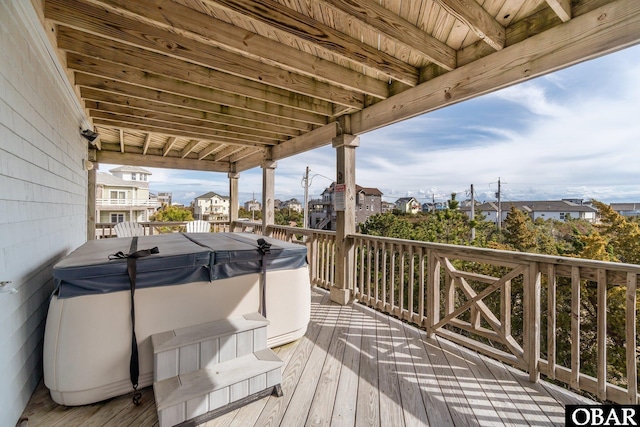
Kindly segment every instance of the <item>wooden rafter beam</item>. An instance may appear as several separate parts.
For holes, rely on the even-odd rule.
[[[303,117],[311,119],[317,116],[331,116],[333,112],[331,104],[324,102],[304,103],[304,106],[294,98],[289,106],[281,105],[231,93],[168,77],[125,65],[110,62],[70,52],[67,56],[67,64],[68,68],[85,73],[118,80],[122,80],[129,83],[203,100],[212,102],[216,101],[221,104],[237,108],[243,108],[253,111],[265,113],[272,111],[294,118]]]
[[[236,126],[251,131],[261,131],[274,137],[279,138],[284,136],[290,137],[299,135],[299,131],[293,130],[286,127],[245,120],[228,115],[212,113],[174,106],[149,100],[145,100],[88,88],[81,88],[81,93],[82,97],[85,101],[85,108],[92,109],[90,108],[108,111],[118,111],[122,108],[128,107],[132,109],[137,109],[143,114],[147,112],[161,113],[181,118],[191,119],[214,123],[225,126]]]
[[[145,137],[145,140],[143,146],[143,150],[142,154],[145,155],[146,155],[148,150],[152,135],[151,133],[147,133]]]
[[[474,0],[433,0],[450,14],[468,26],[482,40],[497,50],[504,48],[506,37],[506,29],[498,22],[479,4]]]
[[[213,143],[211,143],[201,151],[198,154],[198,160],[202,160],[208,156],[221,150],[225,148],[225,144]]]
[[[124,164],[134,166],[152,167],[163,168],[176,169],[195,170],[217,172],[229,172],[231,165],[227,162],[199,161],[194,161],[194,159],[169,156],[164,157],[160,156],[146,156],[139,153],[120,153],[116,151],[108,151],[102,150],[97,152],[97,160],[99,163]]]
[[[125,97],[125,104],[135,106],[134,102],[139,101],[151,107],[153,103],[163,104],[170,108],[169,114],[175,108],[192,110],[198,114],[202,113],[228,116],[246,123],[249,127],[261,124],[285,127],[296,132],[306,131],[312,128],[312,124],[276,116],[223,106],[216,103],[181,96],[176,94],[168,93],[130,84],[115,80],[106,80],[96,76],[86,75],[81,76],[76,75],[76,84],[80,86],[82,98],[113,103],[114,97]]]
[[[204,140],[243,146],[255,146],[262,147],[266,145],[273,145],[255,141],[234,139],[219,135],[214,132],[203,133],[179,127],[173,127],[165,123],[151,123],[130,117],[114,115],[107,113],[96,114],[94,118],[94,123],[108,126],[119,129],[158,133],[162,135],[189,138],[196,138]]]
[[[152,128],[162,129],[167,131],[171,131],[171,135],[180,137],[182,134],[191,136],[208,137],[205,139],[221,141],[231,144],[238,145],[260,146],[267,145],[276,145],[279,141],[272,139],[268,139],[256,136],[246,135],[240,135],[233,132],[229,132],[177,123],[145,118],[134,116],[93,110],[92,117],[97,120],[108,121],[121,124],[125,126],[130,125],[137,125]]]
[[[226,134],[233,138],[233,134],[245,136],[251,138],[255,137],[270,140],[275,144],[283,140],[289,139],[284,135],[278,135],[244,127],[240,127],[215,123],[197,119],[193,119],[131,107],[124,105],[117,105],[105,103],[100,103],[92,101],[85,101],[85,107],[89,110],[92,117],[98,117],[97,112],[108,113],[125,116],[130,116],[135,118],[152,120],[156,122],[171,123],[175,126],[189,126],[194,129],[199,127],[204,132],[213,131],[220,132],[221,135]]]
[[[197,140],[193,139],[195,140],[190,140],[188,144],[183,148],[180,154],[181,157],[184,158],[188,156],[201,141]]]
[[[329,61],[288,46],[217,19],[213,17],[169,0],[154,0],[153,4],[127,0],[99,0],[101,4],[109,7],[112,12],[134,17],[136,19],[175,32],[177,29],[205,42],[257,59],[266,59],[282,68],[348,89],[381,99],[388,98],[388,86],[385,82],[372,78]]]
[[[280,160],[310,150],[330,144],[334,138],[340,134],[339,126],[335,121],[322,127],[290,140],[273,147],[270,147],[272,160]],[[236,163],[236,171],[239,172],[259,166],[263,158],[253,155]]]
[[[327,4],[348,14],[390,38],[418,52],[446,70],[453,70],[456,66],[456,51],[444,43],[426,33],[387,9],[378,2],[371,0],[322,0]]]
[[[168,153],[172,150],[176,142],[177,138],[178,137],[169,137],[163,149],[162,157],[166,157]]]
[[[556,14],[563,22],[567,22],[572,18],[571,5],[571,0],[546,0],[547,4],[553,9]]]
[[[58,46],[63,49],[85,49],[81,53],[89,55],[98,48],[112,50],[116,54],[110,56],[112,60],[127,61],[144,66],[153,65],[154,72],[185,75],[208,75],[212,82],[230,80],[226,86],[227,90],[251,89],[258,94],[262,92],[285,99],[294,97],[290,92],[350,106],[356,106],[363,103],[363,95],[300,75],[296,76],[277,68],[153,26],[112,14],[82,2],[71,0],[47,0],[45,11],[47,18],[63,26],[58,31]],[[97,51],[105,59],[108,54]],[[80,30],[87,35],[78,34]]]
[[[573,18],[568,22],[545,31],[490,55],[458,68],[365,109],[351,116],[351,126],[353,134],[360,134],[502,88],[590,59],[630,46],[640,43],[640,3],[636,0],[618,0]]]
[[[207,4],[233,11],[284,32],[292,36],[313,44],[329,52],[340,56],[348,60],[376,71],[382,75],[414,87],[418,80],[418,73],[417,69],[371,46],[365,44],[289,8],[272,0],[264,0],[257,2],[250,0],[206,0]]]
[[[230,146],[216,152],[213,156],[213,160],[215,161],[219,161],[231,156],[232,155],[244,149],[242,148],[244,147],[238,147]]]

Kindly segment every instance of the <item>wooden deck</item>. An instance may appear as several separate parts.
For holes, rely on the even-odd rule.
[[[570,403],[595,403],[545,382],[529,383],[527,375],[442,339],[427,339],[424,332],[361,305],[341,306],[330,302],[326,291],[313,288],[311,322],[304,338],[273,350],[285,361],[282,384],[284,396],[266,398],[207,422],[202,426],[266,426],[271,425],[294,426],[449,426],[501,425],[520,426],[564,425],[564,405]],[[142,405],[135,408],[129,395],[96,404],[79,407],[60,406],[51,401],[47,390],[41,383],[24,412],[31,426],[158,426],[152,388],[143,389]]]

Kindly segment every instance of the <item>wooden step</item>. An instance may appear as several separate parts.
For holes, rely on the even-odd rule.
[[[153,384],[160,427],[172,426],[224,407],[280,385],[281,381],[281,368],[284,363],[271,349],[262,349],[254,353],[221,363],[209,369],[203,369],[163,380]]]
[[[267,330],[268,321],[258,313],[251,313],[241,316],[233,317],[173,330],[152,335],[151,339],[154,351],[154,381],[158,381],[201,369],[206,369],[229,360],[251,354],[256,351],[266,348]]]

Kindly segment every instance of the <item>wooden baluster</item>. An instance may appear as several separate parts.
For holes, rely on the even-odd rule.
[[[404,293],[405,280],[404,274],[405,272],[405,262],[408,261],[406,257],[405,249],[404,245],[400,244],[399,247],[398,257],[399,267],[399,277],[398,300],[398,309],[397,316],[402,319],[406,310],[406,306],[404,300],[405,291]]]
[[[419,291],[418,302],[418,309],[419,315],[417,320],[420,325],[426,326],[425,323],[426,316],[425,315],[425,285],[426,287],[425,279],[426,281],[425,272],[425,262],[427,262],[428,256],[424,252],[423,248],[421,246],[418,253],[419,271],[418,293]]]
[[[386,242],[381,242],[381,248],[382,278],[382,299],[381,304],[378,305],[378,308],[384,311],[386,309],[387,299],[387,272],[386,261],[387,255]]]
[[[637,308],[637,273],[627,273],[626,288],[627,286],[626,295],[626,362],[628,403],[633,404],[638,404],[637,357],[636,324]]]
[[[579,391],[580,363],[580,268],[576,266],[572,266],[571,273],[571,292],[572,296],[571,301],[571,371],[570,386]]]
[[[408,301],[408,309],[409,315],[407,319],[408,320],[414,321],[415,317],[414,301],[415,289],[415,258],[414,247],[412,244],[409,248],[409,276],[408,293],[407,297]]]
[[[429,337],[433,337],[436,331],[433,327],[439,322],[440,316],[439,306],[440,304],[440,264],[433,250],[427,250],[428,267],[427,297],[427,332]]]
[[[597,391],[598,398],[602,400],[606,400],[607,368],[607,330],[606,326],[607,320],[607,270],[600,267],[597,271],[597,358],[597,380],[598,384]]]
[[[511,284],[512,284],[511,280],[507,280],[504,284],[502,288],[501,297],[501,313],[500,320],[504,336],[509,337],[511,336],[511,303],[512,305],[511,296],[512,289]]]
[[[380,280],[380,253],[379,242],[376,240],[374,243],[375,271],[374,269],[375,275],[374,273],[375,279],[374,277],[375,285],[375,296],[374,300],[376,307],[379,303],[380,285],[381,287]]]
[[[389,281],[389,287],[388,285],[389,293],[389,302],[388,313],[395,313],[396,302],[395,299],[396,273],[395,275],[396,255],[395,244],[391,243],[390,245],[389,258],[390,256]]]
[[[547,278],[548,283],[547,292],[547,307],[548,311],[547,326],[547,354],[548,370],[547,374],[550,379],[556,379],[556,314],[557,310],[556,295],[557,289],[556,267],[552,263],[547,266]]]
[[[366,294],[370,302],[371,294],[371,273],[372,275],[371,266],[371,261],[372,257],[371,250],[371,244],[370,240],[367,240],[366,244],[367,258],[367,269],[366,290]]]

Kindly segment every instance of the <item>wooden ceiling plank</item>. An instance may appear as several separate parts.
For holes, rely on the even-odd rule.
[[[210,133],[196,132],[190,130],[178,129],[163,124],[162,126],[139,121],[133,121],[132,118],[114,116],[116,117],[98,117],[94,119],[94,123],[114,127],[125,130],[135,130],[145,132],[151,132],[161,134],[167,136],[173,136],[191,138],[199,138],[205,140],[237,145],[244,146],[256,146],[260,147],[271,144],[260,143],[247,140],[232,139]]]
[[[142,56],[144,61],[151,61],[154,67],[161,67],[167,70],[193,72],[197,64],[223,73],[229,82],[228,87],[252,87],[245,80],[249,80],[257,91],[275,94],[284,90],[332,102],[354,106],[362,103],[363,95],[300,75],[296,75],[278,68],[165,30],[113,14],[78,1],[70,0],[48,0],[45,10],[46,17],[59,24],[74,28],[75,30],[60,28],[58,33],[59,47],[66,49],[61,42],[61,38],[69,44],[76,40],[81,45],[93,44],[103,47],[108,44],[104,39],[109,39],[112,43],[121,42],[110,48],[116,51],[122,51],[120,60],[133,60]],[[291,94],[280,93],[282,98],[294,98]],[[100,35],[103,40],[99,40],[91,33]],[[83,37],[78,31],[90,34]],[[82,14],[82,19],[77,19],[78,12]],[[219,77],[212,80],[226,81]],[[194,64],[186,63],[182,65],[182,61],[188,61]],[[168,60],[166,56],[172,57],[174,61]],[[202,70],[198,70],[197,74],[202,74]],[[179,61],[177,67],[173,62]],[[167,63],[163,65],[163,57]],[[143,52],[149,49],[153,52]]]
[[[119,106],[111,104],[99,103],[91,101],[85,101],[85,106],[90,112],[97,111],[114,114],[171,123],[178,126],[183,125],[195,128],[202,128],[203,131],[215,131],[223,133],[230,133],[252,137],[258,137],[267,140],[272,140],[274,144],[290,138],[284,135],[276,135],[258,130],[228,125],[223,125],[209,122],[197,119],[192,119],[146,110],[125,106]]]
[[[166,157],[168,153],[172,150],[174,145],[175,145],[177,138],[178,137],[169,137],[163,149],[163,157]]]
[[[159,76],[154,76],[141,72],[136,71],[132,74],[123,75],[112,69],[105,69],[100,66],[105,64],[97,64],[93,59],[82,57],[84,58],[72,58],[72,62],[79,61],[78,65],[70,63],[71,68],[77,69],[75,76],[76,85],[103,88],[113,84],[110,80],[115,80],[132,85],[138,86],[156,91],[163,92],[183,97],[182,104],[186,104],[191,99],[221,104],[227,107],[232,107],[254,112],[308,123],[316,125],[325,124],[328,119],[317,114],[236,96],[227,95],[210,89],[173,80]],[[97,82],[91,78],[85,78],[89,75],[99,77]],[[85,64],[88,60],[92,65]],[[93,86],[88,83],[93,82]]]
[[[177,169],[194,170],[216,172],[230,172],[230,163],[218,163],[211,161],[195,161],[192,159],[185,159],[178,157],[147,156],[135,153],[122,153],[102,150],[96,153],[98,162],[110,164],[124,164],[132,166],[155,167],[160,168]]]
[[[343,58],[376,71],[382,75],[407,84],[414,87],[417,83],[418,73],[416,68],[396,58],[348,36],[311,18],[272,0],[264,0],[257,2],[250,0],[204,0],[209,4],[231,10],[319,47]]]
[[[145,140],[143,146],[143,153],[141,154],[145,155],[147,153],[151,139],[151,133],[147,133],[145,137]]]
[[[431,36],[384,7],[378,2],[371,0],[321,0],[326,3],[359,20],[388,37],[419,52],[433,62],[447,70],[453,70],[456,66],[456,51],[444,43]]]
[[[496,50],[500,50],[505,47],[506,33],[505,27],[496,20],[479,4],[474,0],[433,0],[450,14],[465,24],[485,42]]]
[[[100,0],[102,4],[108,5],[118,12],[133,15],[138,19],[161,27],[169,31],[177,31],[191,36],[195,36],[206,41],[258,60],[269,61],[282,68],[381,99],[388,98],[388,87],[387,83],[351,70],[340,65],[299,50],[225,22],[170,0],[155,0],[151,3],[126,0]]]
[[[547,4],[553,9],[556,14],[563,22],[567,22],[572,18],[571,7],[571,0],[546,0]]]
[[[113,102],[114,97],[125,97],[124,104],[135,105],[134,101],[138,100],[152,107],[151,103],[163,104],[169,107],[191,110],[199,114],[213,114],[227,116],[246,123],[246,127],[256,124],[261,124],[285,127],[297,132],[309,130],[312,125],[304,122],[260,113],[223,106],[216,103],[189,98],[142,87],[115,80],[105,80],[95,76],[87,75],[80,76],[76,75],[75,83],[81,85],[80,90],[84,98],[98,101]],[[101,98],[97,93],[103,94]]]
[[[183,148],[180,154],[181,157],[184,158],[193,151],[193,149],[202,141],[195,139],[194,140],[190,140],[188,144]]]
[[[511,85],[593,58],[640,43],[640,3],[636,0],[618,0],[573,18],[568,22],[545,31],[490,55],[458,68],[365,109],[351,116],[352,133],[359,134],[385,126]]]

